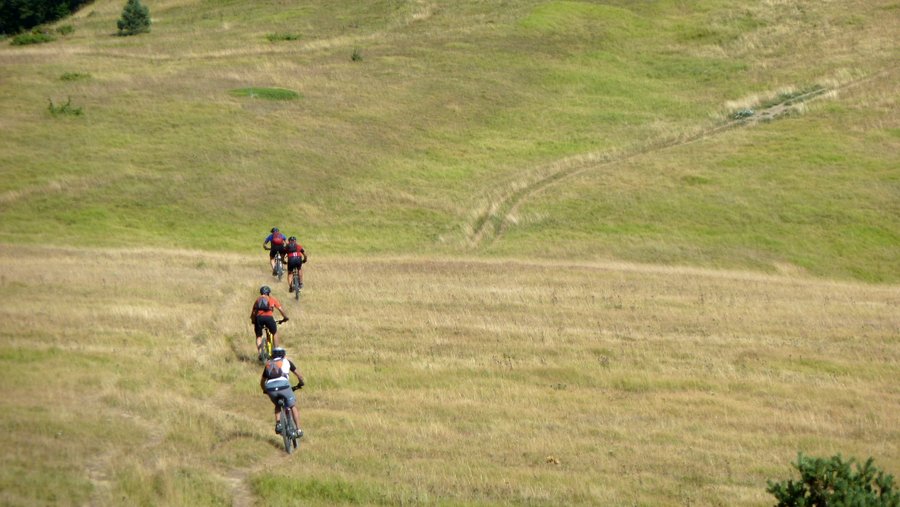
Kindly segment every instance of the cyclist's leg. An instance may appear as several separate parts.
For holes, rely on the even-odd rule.
[[[262,340],[263,330],[262,326],[258,319],[254,324],[256,339],[256,344],[257,350],[261,357],[262,351]]]
[[[275,269],[275,250],[274,248],[270,248],[269,253],[271,269],[274,271]]]
[[[293,420],[294,420],[295,426],[299,431],[301,428],[299,421],[298,408],[295,406],[291,408],[291,412]]]
[[[267,316],[263,318],[263,323],[267,328],[272,336],[273,343],[273,347],[279,346],[279,342],[277,338],[277,324],[275,320],[274,316]]]
[[[285,394],[285,404],[289,411],[294,422],[295,427],[298,432],[302,430],[299,421],[298,409],[296,405],[296,398],[292,390],[288,390]]]

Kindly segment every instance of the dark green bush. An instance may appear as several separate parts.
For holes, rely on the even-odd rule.
[[[856,464],[855,470],[850,467],[856,460],[844,461],[839,454],[830,458],[814,458],[799,453],[795,466],[801,475],[800,481],[789,480],[781,482],[768,481],[767,491],[778,499],[777,507],[825,507],[832,506],[865,507],[900,507],[900,492],[894,489],[893,476],[886,474],[873,465],[873,458],[869,458],[863,465]]]
[[[11,42],[11,45],[25,45],[43,43],[54,41],[55,37],[51,34],[36,30],[30,33],[20,34],[14,37]]]
[[[359,49],[357,48],[356,47],[351,55],[351,60],[354,61],[362,61],[363,59],[362,55]]]
[[[151,20],[148,8],[141,3],[140,0],[128,0],[123,10],[121,18],[117,21],[118,35],[126,36],[149,32],[150,30]]]

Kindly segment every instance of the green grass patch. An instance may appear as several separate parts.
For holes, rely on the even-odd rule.
[[[270,33],[266,35],[266,39],[271,42],[292,41],[300,40],[301,36],[299,34],[286,32],[277,32],[275,33]]]
[[[290,477],[271,475],[263,475],[252,478],[252,486],[256,495],[269,505],[303,505],[306,501],[319,502],[331,504],[382,505],[394,504],[375,487],[358,482],[351,482],[338,478]]]
[[[281,101],[293,100],[299,98],[300,94],[291,90],[280,88],[249,87],[231,90],[230,94],[237,97],[245,97]]]
[[[60,80],[65,81],[77,81],[89,79],[92,77],[89,73],[77,72],[65,72],[60,76]]]
[[[52,116],[80,116],[84,113],[82,107],[72,105],[71,98],[68,98],[66,102],[61,104],[54,104],[53,99],[48,99],[48,110]]]

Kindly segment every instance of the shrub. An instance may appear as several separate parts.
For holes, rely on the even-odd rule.
[[[82,115],[82,107],[75,107],[71,105],[71,98],[69,97],[66,103],[58,106],[54,105],[52,99],[48,99],[49,103],[48,108],[49,112],[54,116],[65,115],[78,116]]]
[[[800,473],[802,479],[798,482],[791,480],[779,483],[769,481],[767,491],[776,497],[778,507],[820,507],[844,505],[862,507],[900,507],[900,493],[894,489],[893,476],[886,474],[873,465],[874,460],[870,457],[861,467],[857,462],[854,472],[850,466],[855,462],[852,458],[845,462],[839,454],[828,459],[808,457],[800,453],[795,466]]]
[[[30,33],[20,34],[14,37],[11,42],[11,45],[25,45],[43,43],[54,41],[55,37],[50,34],[35,30]]]
[[[148,8],[141,4],[140,0],[128,0],[123,10],[121,18],[117,21],[118,35],[125,36],[149,32],[151,21]]]
[[[359,49],[355,48],[351,56],[351,60],[354,61],[361,61],[364,59],[363,58]]]
[[[68,35],[75,32],[74,26],[66,24],[68,25],[63,25],[57,28],[56,31],[61,35]]]

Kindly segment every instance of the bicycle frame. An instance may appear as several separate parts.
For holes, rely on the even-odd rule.
[[[265,333],[263,343],[262,342],[263,361],[267,361],[268,359],[272,358],[272,351],[275,346],[274,341],[274,337],[271,333],[268,327],[263,326],[264,332]],[[276,321],[279,325],[285,323],[287,319],[283,319]]]

